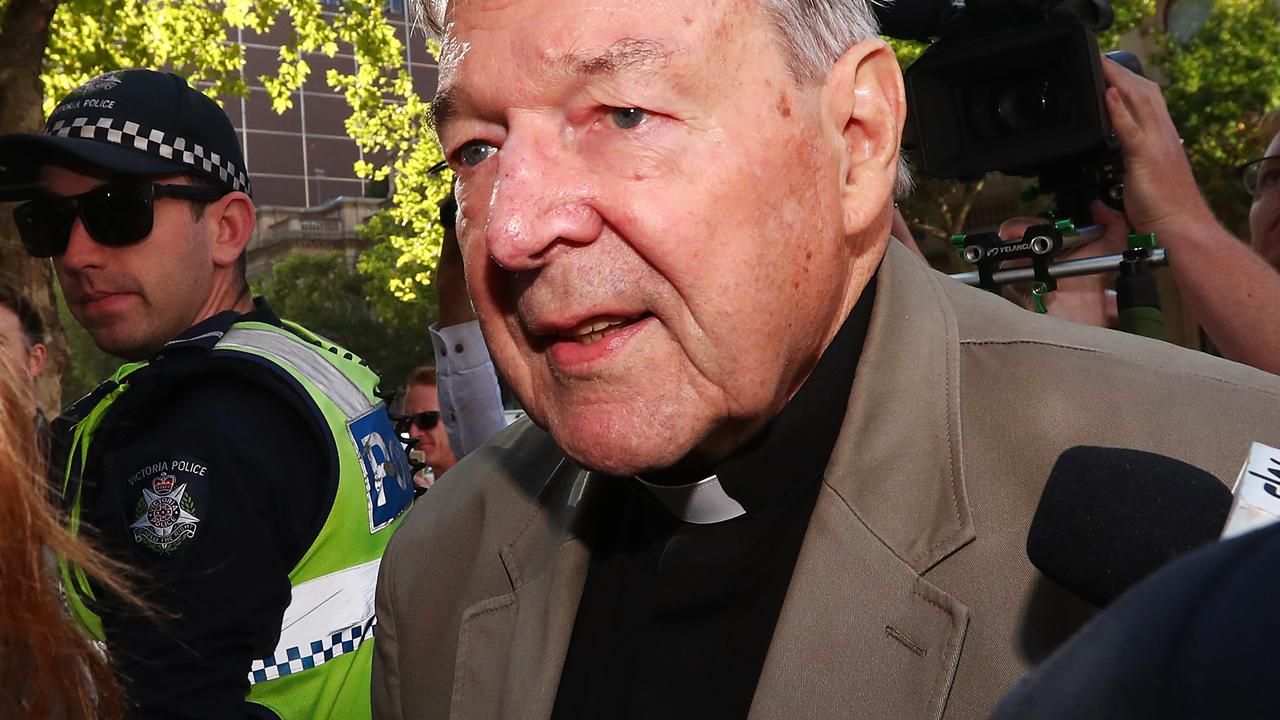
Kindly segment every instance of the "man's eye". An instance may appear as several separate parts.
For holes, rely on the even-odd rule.
[[[1269,170],[1263,172],[1257,180],[1257,189],[1266,189],[1276,184],[1279,179],[1280,181],[1280,170]]]
[[[460,148],[458,152],[458,158],[466,166],[473,167],[484,161],[496,152],[497,148],[491,144],[480,141],[473,141],[467,143]]]
[[[610,111],[610,117],[615,126],[621,129],[632,129],[640,125],[647,119],[648,115],[645,111],[638,108],[615,108]]]

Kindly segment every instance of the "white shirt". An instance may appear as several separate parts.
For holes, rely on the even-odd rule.
[[[471,321],[441,328],[437,322],[429,327],[437,371],[437,388],[441,414],[452,450],[459,459],[474,450],[507,425],[495,369],[477,321]]]

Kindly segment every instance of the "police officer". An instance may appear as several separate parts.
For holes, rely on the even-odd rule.
[[[71,312],[101,349],[129,361],[95,391],[76,403],[54,426],[66,459],[60,474],[72,527],[91,531],[108,554],[135,568],[134,581],[152,607],[148,614],[127,609],[63,561],[62,573],[69,606],[91,634],[104,641],[139,718],[368,718],[374,582],[385,543],[412,497],[408,465],[375,388],[377,378],[356,356],[277,316],[263,299],[251,299],[244,276],[244,252],[256,220],[250,184],[235,131],[222,109],[175,74],[126,69],[101,75],[70,93],[53,111],[43,134],[0,136],[0,159],[6,187],[33,187],[31,199],[13,210],[22,241],[33,257],[51,257]]]

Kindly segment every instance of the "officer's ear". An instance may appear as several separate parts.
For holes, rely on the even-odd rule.
[[[212,257],[215,267],[232,267],[242,255],[252,235],[256,221],[256,213],[252,200],[244,192],[232,192],[209,205],[202,219],[205,223],[213,223],[214,236],[212,250]]]

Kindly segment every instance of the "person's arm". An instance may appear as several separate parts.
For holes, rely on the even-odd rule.
[[[155,609],[155,618],[118,608],[103,616],[107,644],[137,718],[272,718],[274,713],[247,701],[249,665],[273,652],[292,593],[288,573],[309,548],[331,504],[333,488],[327,452],[308,423],[287,402],[242,381],[210,380],[191,392],[179,393],[172,403],[138,418],[137,433],[119,449],[104,448],[103,483],[95,524],[113,553],[137,569],[137,584],[146,602]]]
[[[460,459],[481,445],[506,425],[497,377],[466,289],[460,250],[453,232],[446,232],[436,279],[440,322],[430,328],[437,372],[437,390],[443,421],[455,456]]]
[[[459,459],[477,448],[506,426],[497,376],[477,321],[472,321],[447,327],[433,325],[430,329],[436,361],[439,403],[451,446]]]
[[[1159,86],[1104,58],[1103,67],[1109,87],[1106,93],[1107,107],[1125,156],[1125,213],[1131,226],[1139,233],[1155,233],[1159,244],[1169,249],[1174,277],[1188,306],[1219,350],[1228,358],[1274,373],[1280,372],[1280,324],[1273,319],[1280,302],[1280,275],[1248,246],[1220,225],[1199,192]]]

